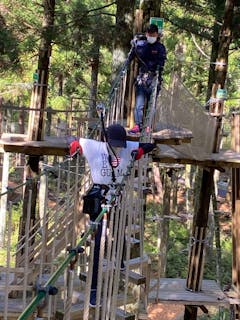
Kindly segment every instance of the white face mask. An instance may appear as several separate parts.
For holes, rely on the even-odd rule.
[[[151,44],[155,43],[157,41],[157,37],[155,37],[147,36],[147,42]]]

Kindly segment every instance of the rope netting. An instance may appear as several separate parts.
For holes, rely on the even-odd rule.
[[[216,119],[208,114],[203,107],[181,82],[179,78],[175,75],[174,75],[171,87],[169,90],[162,88],[158,103],[158,107],[156,111],[155,120],[155,131],[170,129],[179,129],[184,128],[190,130],[193,136],[191,143],[184,144],[172,147],[184,155],[187,155],[192,158],[201,160],[206,153],[212,153],[216,129]]]

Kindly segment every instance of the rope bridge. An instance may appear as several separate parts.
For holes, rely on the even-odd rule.
[[[140,305],[146,308],[146,292],[142,296],[142,289],[135,291],[135,296],[129,293],[134,292],[134,286],[147,288],[146,276],[142,274],[147,262],[143,249],[144,219],[144,187],[147,183],[148,154],[142,159],[137,162],[131,161],[127,173],[120,184],[116,185],[109,199],[94,223],[90,223],[88,217],[81,213],[82,198],[92,182],[90,177],[88,165],[83,158],[72,159],[66,158],[56,165],[52,166],[43,162],[41,175],[35,178],[39,180],[39,206],[40,218],[32,222],[30,207],[32,195],[30,191],[25,234],[16,244],[16,251],[12,257],[9,252],[4,270],[5,276],[1,284],[7,293],[4,298],[4,319],[7,319],[8,313],[12,306],[10,296],[19,297],[17,314],[24,310],[18,320],[28,319],[31,314],[49,319],[57,315],[62,319],[68,319],[72,318],[73,313],[82,314],[83,319],[113,319],[117,317],[130,318],[137,314]],[[126,88],[127,71],[125,67],[119,74],[106,104],[108,108],[105,116],[107,125],[115,121],[123,122],[125,92]],[[94,244],[94,236],[97,224],[103,218],[103,229],[101,241],[100,258],[98,277],[97,306],[94,311],[89,308],[89,301],[92,272]],[[154,89],[147,109],[145,127],[151,127],[154,120],[156,100],[157,76],[154,82]],[[9,249],[13,243],[11,232],[12,227],[12,215],[14,206],[10,203],[5,240]],[[120,272],[124,237],[127,245],[124,260],[126,268],[124,272]],[[146,142],[151,140],[151,131],[143,130],[140,140]],[[133,253],[132,248],[137,243],[139,245],[135,253],[136,257],[132,257]],[[77,303],[73,304],[73,298],[76,293],[76,281],[77,283]],[[134,310],[128,310],[129,302],[134,302]],[[14,190],[8,190],[7,194],[1,194],[1,198]],[[50,207],[51,199],[54,204]],[[25,182],[32,184],[30,180]],[[96,129],[100,126],[98,122]],[[34,293],[34,297],[29,296]]]

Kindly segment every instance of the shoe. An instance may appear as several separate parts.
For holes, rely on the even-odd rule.
[[[126,269],[124,262],[121,262],[120,271],[125,271]]]
[[[129,134],[135,134],[140,133],[140,129],[139,125],[135,124],[133,128],[128,131]]]
[[[94,307],[95,309],[96,305],[96,294],[97,290],[96,289],[92,289],[90,295],[90,302],[89,303],[90,307]]]
[[[89,306],[95,308],[98,306],[98,307],[101,307],[101,303],[98,305],[96,303],[96,298],[97,290],[95,289],[91,289],[90,298]]]

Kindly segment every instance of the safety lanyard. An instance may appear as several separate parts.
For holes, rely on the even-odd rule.
[[[105,127],[104,122],[103,112],[101,110],[100,116],[101,122],[103,133],[104,136],[107,144],[108,158],[109,164],[111,167],[112,173],[111,171],[112,177],[112,182],[115,183],[116,179],[116,178],[113,165],[112,164],[112,157],[110,153],[108,148],[110,148],[110,149],[112,152],[117,161],[118,165],[118,159],[116,154],[114,150],[108,142],[107,134],[106,131]]]

